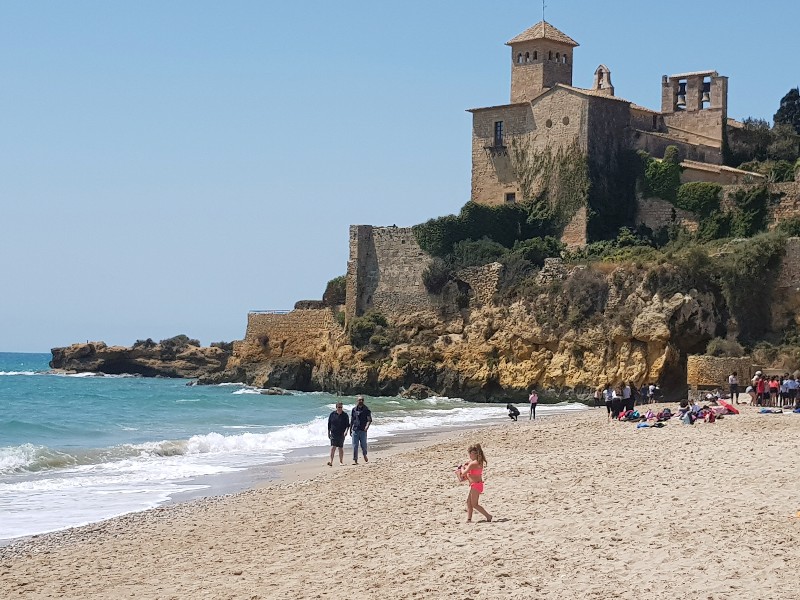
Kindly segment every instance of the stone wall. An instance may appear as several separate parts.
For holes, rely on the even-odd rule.
[[[245,337],[241,344],[245,346],[262,348],[264,355],[272,358],[288,356],[297,357],[308,357],[321,349],[317,346],[343,340],[344,330],[338,323],[332,308],[296,310],[286,313],[265,313],[253,312],[249,313]],[[241,354],[241,348],[234,350],[234,354]]]
[[[566,245],[568,249],[573,249],[582,247],[587,244],[587,210],[585,206],[581,206],[563,230],[560,241]]]
[[[769,215],[770,221],[770,229],[775,227],[780,222],[788,219],[800,217],[800,181],[771,184],[770,189],[777,201],[770,205]]]
[[[509,154],[511,139],[528,131],[530,116],[530,105],[511,105],[477,110],[473,112],[472,153],[472,170],[471,199],[476,202],[488,205],[499,205],[505,203],[507,194],[515,194],[517,202],[522,200]],[[494,125],[498,121],[503,121],[503,147],[494,147]]]
[[[721,148],[723,128],[727,123],[727,117],[723,108],[675,112],[670,114],[663,114],[664,122],[669,132],[678,137],[686,139],[690,144],[703,145],[717,148],[718,152]]]
[[[654,232],[665,226],[669,226],[676,223],[693,232],[697,230],[699,225],[699,220],[695,214],[685,210],[676,207],[668,201],[658,198],[638,198],[635,219],[636,225],[643,225],[650,228]]]
[[[796,237],[792,237],[787,240],[785,254],[782,260],[781,267],[778,277],[776,277],[775,284],[778,288],[793,288],[795,292],[800,288],[800,238]]]
[[[715,387],[725,390],[728,389],[728,376],[736,370],[740,384],[740,389],[742,393],[757,369],[752,365],[750,357],[735,358],[715,357],[704,355],[688,355],[687,360],[687,385],[693,389]]]
[[[681,159],[687,159],[714,164],[722,164],[722,156],[719,148],[703,144],[693,145],[686,140],[674,137],[670,135],[653,131],[644,131],[637,128],[633,133],[633,144],[635,149],[645,151],[655,158],[662,158],[667,147],[672,145],[678,147]]]
[[[350,229],[350,259],[348,263],[346,317],[348,321],[371,310],[378,311],[391,320],[415,312],[432,312],[436,309],[434,303],[424,286],[422,274],[432,260],[419,246],[411,228],[387,227],[375,227],[367,225],[352,225]]]
[[[491,304],[494,295],[497,291],[499,280],[503,270],[502,264],[498,263],[491,263],[491,264],[473,267],[469,267],[461,270],[457,273],[457,277],[469,285],[473,293],[471,303],[479,305]]]

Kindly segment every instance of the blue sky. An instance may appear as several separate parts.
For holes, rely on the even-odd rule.
[[[347,270],[349,224],[409,225],[458,210],[469,198],[471,120],[465,109],[509,102],[510,51],[504,43],[541,19],[541,4],[528,1],[339,1],[271,2],[139,1],[135,2],[3,0],[0,4],[0,158],[0,351],[40,351],[88,339],[128,345],[140,338],[160,339],[181,333],[209,342],[243,338],[249,309],[290,309],[296,300],[320,298],[327,281]],[[694,16],[684,19],[681,4],[663,14],[660,2],[626,0],[604,3],[581,0],[548,0],[547,20],[580,43],[574,55],[574,85],[588,87],[598,63],[609,65],[617,95],[658,110],[661,75],[714,68],[729,78],[729,116],[772,118],[781,97],[798,82],[800,3],[708,0],[691,6]]]

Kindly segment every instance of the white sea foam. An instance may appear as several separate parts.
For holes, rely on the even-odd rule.
[[[41,374],[41,373],[34,371],[0,371],[0,376],[31,376]]]
[[[261,392],[260,388],[246,387],[240,389],[233,392],[232,393],[236,395],[245,394],[260,394]]]

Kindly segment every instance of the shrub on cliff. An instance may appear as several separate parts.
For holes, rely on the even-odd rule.
[[[427,291],[434,294],[440,293],[448,281],[452,280],[453,274],[452,269],[448,263],[443,258],[435,257],[422,274],[423,283]]]
[[[559,257],[566,247],[559,239],[549,236],[517,241],[514,245],[511,254],[527,261],[535,267],[540,268],[544,265],[544,258]]]
[[[710,340],[705,351],[707,355],[718,357],[725,357],[738,358],[744,356],[745,352],[743,347],[739,343],[735,341],[718,337]]]
[[[350,323],[350,340],[352,345],[360,348],[370,343],[371,338],[377,334],[384,332],[388,325],[386,318],[380,313],[372,311],[362,316],[353,318]]]
[[[567,302],[566,313],[566,321],[570,326],[577,327],[584,323],[591,317],[604,311],[608,296],[609,286],[605,276],[597,271],[588,268],[578,270],[567,279],[563,288],[564,298]]]
[[[450,256],[450,262],[454,269],[488,264],[499,260],[508,252],[508,248],[486,237],[484,237],[476,241],[470,239],[461,241],[454,244],[453,250]]]
[[[138,340],[133,344],[132,348],[137,349],[137,348],[148,349],[153,348],[156,344],[152,338],[148,338],[145,340]]]
[[[193,346],[200,347],[201,343],[196,339],[190,338],[184,334],[180,334],[173,337],[161,340],[159,343],[162,347],[182,348],[186,346]]]
[[[730,235],[737,237],[750,237],[765,229],[768,212],[769,191],[766,185],[760,185],[748,189],[740,188],[730,196],[735,206],[732,216]]]
[[[335,306],[345,304],[346,300],[346,275],[341,275],[329,281],[328,282],[322,298],[323,302],[326,306]]]

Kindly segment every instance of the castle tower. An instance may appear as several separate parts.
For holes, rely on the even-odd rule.
[[[559,83],[572,85],[573,51],[579,44],[546,21],[541,21],[506,43],[512,50],[511,104],[530,101],[547,89]]]

